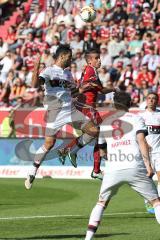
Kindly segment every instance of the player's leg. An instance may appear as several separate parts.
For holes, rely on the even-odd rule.
[[[160,196],[160,153],[153,153],[152,156],[151,161],[152,159],[152,164],[155,170],[157,177],[158,182],[157,183],[157,187],[159,198]]]
[[[136,191],[142,196],[146,199],[152,204],[154,208],[157,221],[160,225],[160,201],[159,199],[157,190],[153,180],[147,176],[146,177],[147,172],[146,169],[135,169],[135,173],[132,178],[129,175],[128,178],[128,182],[132,188]]]
[[[91,121],[86,124],[86,123],[82,125],[81,129],[83,133],[80,137],[76,139],[76,143],[70,150],[69,154],[69,158],[71,159],[73,165],[73,162],[76,162],[77,152],[82,148],[89,143],[95,138],[97,138],[98,134],[98,129],[92,121]],[[77,165],[75,164],[74,164],[75,166]]]
[[[106,206],[108,205],[109,201],[106,202],[102,201],[103,202],[99,201],[98,201],[94,208],[93,209],[91,213],[88,225],[88,228],[86,234],[85,240],[89,240],[93,239],[94,234],[95,234],[101,221],[103,214],[104,211]]]
[[[76,159],[77,155],[77,152],[82,148],[89,143],[95,138],[97,138],[98,134],[99,131],[97,126],[87,117],[81,112],[74,108],[72,110],[72,120],[70,124],[77,129],[79,129],[81,130],[83,134],[81,136],[77,138],[75,143],[70,149],[68,156],[71,162],[74,167],[77,167]]]
[[[151,154],[151,158],[152,166],[153,168],[156,173],[158,181],[157,186],[158,194],[160,198],[160,154],[158,153],[153,153]],[[145,206],[148,213],[154,214],[155,212],[153,207],[151,203],[145,199]]]
[[[46,136],[45,139],[45,141],[43,145],[36,151],[34,159],[33,166],[32,166],[30,171],[29,172],[26,180],[25,181],[25,185],[26,189],[30,189],[31,188],[36,175],[37,171],[41,164],[44,159],[45,159],[46,155],[54,145],[56,140],[55,137],[51,136]]]
[[[92,178],[96,178],[102,180],[103,178],[103,174],[100,168],[101,163],[101,159],[99,146],[98,141],[96,141],[96,145],[95,143],[93,154],[94,162],[93,172],[92,170],[91,176]]]
[[[46,155],[54,145],[56,140],[55,135],[56,137],[56,134],[59,130],[64,124],[61,120],[61,116],[64,116],[64,112],[63,109],[59,108],[55,108],[47,111],[46,127],[45,134],[45,141],[43,145],[37,150],[34,157],[33,166],[32,166],[30,171],[29,172],[26,180],[25,181],[25,185],[26,189],[31,189],[32,185],[36,175],[37,171],[44,159],[45,159]],[[65,122],[65,119],[64,120]]]
[[[103,216],[104,211],[113,195],[115,195],[117,192],[121,184],[121,181],[123,177],[123,174],[119,173],[121,172],[116,171],[114,172],[105,174],[102,183],[99,198],[99,200],[93,209],[91,213],[88,225],[88,230],[87,228],[86,236],[85,240],[91,240],[96,232]]]

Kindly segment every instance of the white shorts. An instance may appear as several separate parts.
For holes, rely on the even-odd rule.
[[[155,172],[156,172],[160,171],[160,153],[158,152],[156,153],[151,153],[150,157],[151,155],[151,160],[152,166]]]
[[[91,120],[79,111],[72,105],[67,106],[63,106],[60,101],[53,97],[54,96],[50,96],[45,98],[45,104],[47,111],[47,115],[45,120],[46,122],[46,128],[45,135],[48,136],[54,136],[64,125],[69,124],[73,126],[78,129],[79,129],[89,122]]]
[[[127,183],[131,186],[131,188],[138,192],[141,196],[149,201],[153,200],[158,198],[158,195],[156,187],[152,179],[146,176],[147,172],[146,169],[139,169],[131,168],[129,169],[123,169],[109,172],[109,171],[105,173],[102,183],[99,198],[100,201],[106,201],[112,198],[112,196],[116,194],[119,188],[122,184]]]

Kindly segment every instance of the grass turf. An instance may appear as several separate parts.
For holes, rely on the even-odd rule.
[[[96,180],[58,180],[48,179],[36,180],[33,188],[29,191],[24,189],[24,179],[1,179],[0,184],[0,239],[3,240],[7,239],[14,240],[35,240],[66,239],[71,240],[84,239],[90,213],[97,200],[100,186],[100,181]],[[126,185],[124,185],[113,199],[105,212],[101,225],[97,231],[95,239],[132,240],[160,240],[160,227],[154,218],[154,215],[146,214],[144,208],[143,199]],[[22,218],[25,217],[30,217],[32,216],[40,216],[36,218]],[[14,217],[23,217],[21,218],[12,218]]]

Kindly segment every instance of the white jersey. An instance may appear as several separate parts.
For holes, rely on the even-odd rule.
[[[147,110],[140,114],[144,120],[148,130],[148,134],[146,138],[147,142],[151,148],[151,152],[154,153],[160,153],[160,111],[158,110],[150,112],[150,111]]]
[[[71,105],[72,100],[71,96],[71,92],[69,88],[67,88],[63,87],[64,82],[66,82],[66,81],[74,84],[71,72],[67,69],[63,69],[55,65],[53,65],[53,66],[45,68],[40,74],[39,76],[43,78],[44,78],[45,82],[44,85],[45,91],[45,95],[48,96],[54,96],[62,102],[63,102],[63,106],[67,106]],[[53,86],[51,85],[54,80],[58,81],[60,86]]]
[[[107,144],[107,150],[108,160],[107,160],[105,165],[106,167],[106,171],[111,171],[123,169],[135,168],[139,167],[141,168],[145,168],[144,164],[139,148],[136,137],[137,132],[146,132],[146,128],[143,120],[141,117],[128,112],[116,111],[116,113],[110,117],[106,118],[102,123],[100,127],[100,134],[99,143],[103,143],[105,138],[105,140]]]

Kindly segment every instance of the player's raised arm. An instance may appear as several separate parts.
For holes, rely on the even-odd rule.
[[[36,62],[35,60],[33,75],[32,76],[32,87],[34,88],[39,87],[40,83],[38,76],[39,74],[39,70],[41,57],[40,54],[37,58]]]

